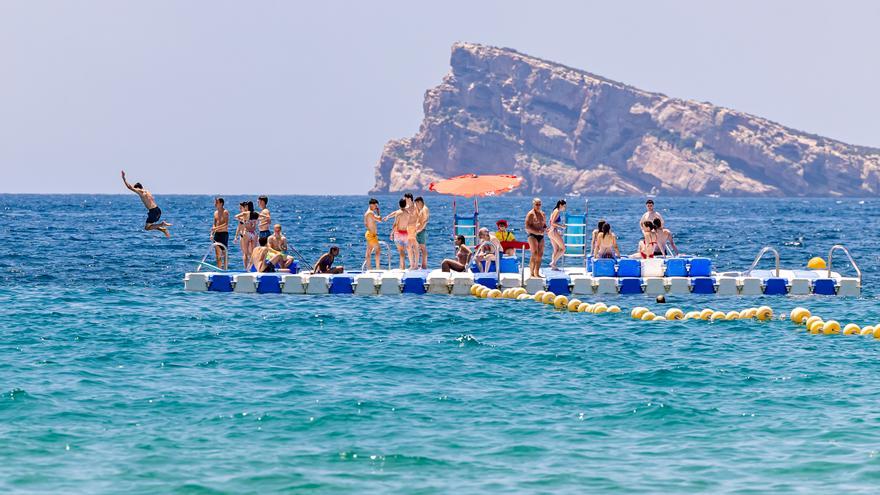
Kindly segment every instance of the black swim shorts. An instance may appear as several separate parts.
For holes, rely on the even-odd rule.
[[[271,231],[267,230],[262,230],[260,231],[259,232],[259,238],[267,238],[271,236]]]
[[[220,243],[224,245],[224,246],[228,248],[229,233],[227,232],[215,232],[213,238],[214,242]]]
[[[161,215],[161,211],[159,207],[155,207],[148,210],[148,215],[146,220],[146,224],[153,224],[159,221]]]

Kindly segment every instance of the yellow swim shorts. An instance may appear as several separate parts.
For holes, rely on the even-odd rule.
[[[369,245],[373,245],[378,244],[378,235],[369,231],[365,231],[364,237]]]

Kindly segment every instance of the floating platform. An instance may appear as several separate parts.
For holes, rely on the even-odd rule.
[[[799,296],[820,295],[858,297],[861,293],[861,277],[844,277],[830,269],[812,270],[748,270],[744,272],[715,272],[709,258],[691,257],[640,259],[629,258],[588,260],[586,266],[556,270],[542,269],[544,277],[534,278],[521,271],[518,264],[513,271],[502,262],[507,271],[475,272],[443,272],[439,270],[393,270],[350,272],[335,275],[302,273],[192,272],[184,276],[185,291],[202,292],[207,291],[249,293],[385,295],[422,294],[470,295],[471,286],[477,284],[500,289],[523,287],[530,293],[545,290],[561,295],[638,295],[685,294],[734,296],[785,295]]]

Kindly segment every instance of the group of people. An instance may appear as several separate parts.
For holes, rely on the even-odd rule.
[[[506,220],[502,219],[496,222],[497,231],[492,235],[486,227],[478,229],[476,246],[468,246],[465,236],[459,235],[454,239],[455,257],[443,260],[440,266],[443,271],[467,271],[472,260],[481,271],[487,271],[493,262],[500,262],[501,255],[514,255],[517,248],[530,250],[529,270],[531,277],[540,277],[546,237],[550,240],[552,251],[549,268],[556,271],[566,251],[564,214],[568,206],[564,199],[559,199],[548,217],[542,208],[541,198],[535,198],[524,220],[527,242],[517,241]],[[368,270],[374,257],[375,269],[381,269],[381,245],[379,241],[378,224],[392,220],[390,239],[397,247],[400,269],[428,269],[427,227],[431,214],[423,198],[407,193],[398,201],[398,209],[383,217],[377,199],[371,198],[363,218],[366,246],[364,266]],[[267,195],[258,196],[256,209],[253,201],[239,202],[239,211],[233,218],[238,221],[233,241],[240,244],[244,269],[264,272],[289,269],[294,262],[294,257],[288,254],[289,246],[280,224],[273,224]],[[646,210],[639,220],[640,241],[634,257],[651,258],[678,252],[672,232],[664,226],[664,219],[654,208],[654,200],[648,199],[645,204]],[[223,198],[217,196],[210,235],[214,246],[218,269],[228,270],[229,223],[231,219]],[[589,252],[593,258],[616,258],[621,256],[618,239],[609,222],[601,220],[592,232]],[[161,212],[151,193],[139,183],[128,184],[124,170],[121,176],[126,187],[138,195],[148,211],[144,230],[158,230],[169,238],[171,224],[160,220]],[[340,248],[333,245],[312,267],[314,273],[342,273],[344,266],[333,266]]]
[[[566,248],[564,236],[568,227],[563,220],[567,205],[564,199],[557,201],[549,216],[543,211],[540,197],[532,200],[532,207],[526,215],[524,225],[528,238],[528,244],[516,241],[514,234],[508,230],[507,220],[499,220],[496,224],[498,229],[492,237],[485,227],[478,231],[476,248],[472,250],[466,243],[465,237],[460,235],[454,240],[456,251],[455,258],[446,259],[440,264],[443,271],[466,271],[472,258],[476,262],[478,269],[485,271],[490,262],[496,260],[496,253],[514,254],[516,249],[530,249],[529,268],[530,276],[539,278],[545,244],[545,236],[551,241],[552,253],[549,266],[551,270],[558,270],[558,262],[565,254]],[[646,210],[639,223],[641,233],[638,250],[633,257],[651,258],[678,252],[672,232],[664,226],[662,215],[654,210],[654,200],[648,199],[645,204]],[[617,235],[613,231],[610,223],[603,219],[592,232],[589,253],[593,258],[621,258]]]
[[[396,246],[399,258],[399,267],[402,271],[407,265],[409,270],[427,269],[427,226],[430,219],[430,211],[422,197],[415,197],[410,193],[406,193],[398,202],[398,209],[383,217],[380,213],[378,200],[372,197],[369,201],[367,211],[362,215],[365,229],[366,250],[364,268],[370,268],[371,256],[375,256],[375,270],[381,269],[381,245],[379,241],[378,228],[376,224],[394,219],[390,231],[390,239]]]

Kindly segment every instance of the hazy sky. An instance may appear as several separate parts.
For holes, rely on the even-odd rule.
[[[880,146],[880,2],[829,2],[822,3],[766,1],[707,2],[588,2],[510,1],[376,2],[68,1],[0,0],[0,192],[124,192],[118,177],[120,167],[158,193],[364,193],[373,185],[373,169],[387,140],[415,134],[421,121],[423,94],[447,73],[451,43],[462,40],[508,47],[667,95],[703,100],[767,117],[790,126],[857,144]]]

